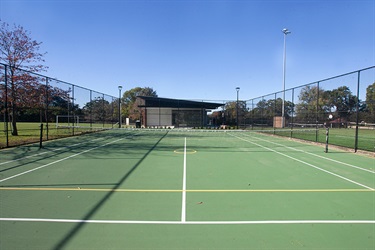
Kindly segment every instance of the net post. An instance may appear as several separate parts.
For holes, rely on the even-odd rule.
[[[329,127],[327,123],[324,123],[324,124],[326,128],[326,137],[325,142],[326,140],[325,149],[325,153],[328,153],[328,148],[329,134]]]
[[[43,134],[43,123],[41,123],[40,126],[40,135],[39,148],[41,149],[42,148]]]

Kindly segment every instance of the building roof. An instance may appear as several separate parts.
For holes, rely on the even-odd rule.
[[[141,105],[138,105],[138,107],[162,107],[167,108],[165,107],[172,108],[198,108],[211,109],[215,109],[219,107],[224,105],[224,103],[216,103],[210,102],[196,101],[184,100],[176,99],[164,98],[145,96],[137,96],[137,98],[144,100]]]

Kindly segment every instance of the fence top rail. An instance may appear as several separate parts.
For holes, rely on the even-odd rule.
[[[310,85],[319,83],[327,81],[341,77],[349,75],[363,71],[373,69],[375,68],[375,66],[369,66],[371,67],[364,68],[354,71],[331,77],[316,81],[301,85],[286,89],[285,88],[285,92],[288,91],[299,88],[305,87]],[[246,100],[247,101],[251,101],[257,99],[262,99],[266,96],[278,94],[284,92],[284,90],[280,90],[282,91],[275,92],[267,95],[264,95],[253,98]]]
[[[95,92],[96,93],[114,98],[118,98],[107,94],[98,92],[94,90],[84,87],[71,83],[64,81],[60,80],[56,78],[51,77],[27,70],[17,67],[6,64],[0,62],[0,66],[1,65],[5,67],[10,67],[15,69],[18,70],[31,74],[36,75],[36,76],[52,80],[68,85],[86,90]]]
[[[106,94],[90,89],[72,83],[66,82],[61,80],[37,73],[27,70],[5,64],[0,62],[0,66],[1,65],[5,67],[11,67],[21,71],[36,75],[44,78],[53,80],[75,87],[83,89],[90,91],[92,91],[95,93],[111,97],[116,99],[117,97]],[[285,92],[295,89],[304,87],[323,82],[327,81],[341,77],[367,70],[375,68],[375,65],[365,68],[364,68],[346,73],[331,77],[301,85],[286,89],[285,88]],[[284,90],[279,91],[268,94],[245,100],[243,101],[247,102],[248,101],[252,101],[256,99],[264,99],[264,97],[272,95],[276,95],[284,92]],[[229,102],[229,100],[225,101],[223,102]]]

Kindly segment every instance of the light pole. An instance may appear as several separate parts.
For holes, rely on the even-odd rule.
[[[238,107],[239,93],[240,87],[236,87],[237,95],[236,110],[236,120],[237,130],[239,128],[238,119]]]
[[[118,86],[119,94],[119,112],[118,110],[119,114],[119,128],[123,127],[122,126],[122,122],[121,111],[121,94],[122,86],[120,86],[122,85]]]
[[[284,43],[283,68],[283,91],[282,108],[282,128],[286,127],[285,126],[285,87],[286,69],[286,36],[291,33],[288,29],[284,28],[282,31],[284,34]]]

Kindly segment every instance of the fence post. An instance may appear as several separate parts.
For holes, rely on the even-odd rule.
[[[5,77],[5,120],[4,118],[5,125],[4,130],[5,128],[6,138],[6,147],[9,147],[9,141],[8,118],[8,89],[7,78],[8,80],[7,71],[7,65],[5,65],[5,71],[4,69]]]
[[[91,104],[89,108],[90,116],[90,126],[92,132],[92,126],[93,122],[92,115],[92,106]],[[90,90],[90,103],[92,103],[92,90]]]
[[[276,130],[275,126],[274,121],[275,118],[273,118],[277,115],[276,111],[277,105],[276,106],[277,98],[277,93],[275,93],[274,96],[274,102],[273,113],[272,118],[273,130],[273,134],[277,134],[276,133],[275,129]],[[285,126],[285,120],[284,122],[285,115],[285,111],[284,112],[284,116],[281,118],[283,119],[282,122],[282,128],[286,127]],[[284,104],[284,108],[285,110],[285,105]],[[284,93],[285,95],[285,92]]]
[[[105,110],[105,98],[103,93],[102,96],[102,117],[103,121],[102,128],[106,127],[105,126],[105,121],[106,117]]]
[[[293,107],[292,105],[291,118],[291,133],[290,137],[293,138],[293,134],[294,120],[294,89],[296,88],[292,88],[292,103]]]
[[[72,114],[73,120],[72,133],[73,137],[75,134],[75,110],[74,106],[75,104],[75,100],[74,95],[75,85],[72,85],[72,106],[71,104],[72,108]]]
[[[49,109],[48,111],[49,101],[48,102],[49,97],[48,94],[49,92],[48,77],[46,77],[46,98],[45,102],[46,106],[46,112],[45,116],[46,122],[46,140],[48,140],[49,134],[49,128],[48,119],[49,121],[48,113]]]
[[[319,95],[320,89],[320,85],[319,83],[321,82],[317,82],[317,95],[316,110],[316,123],[315,138],[315,142],[318,142],[318,125],[319,113],[318,109],[319,111]]]
[[[358,128],[359,120],[359,104],[360,96],[359,98],[360,81],[360,71],[358,71],[357,86],[357,95],[356,112],[356,121],[355,138],[355,144],[354,148],[355,152],[357,152],[358,146],[358,134],[359,126]]]

